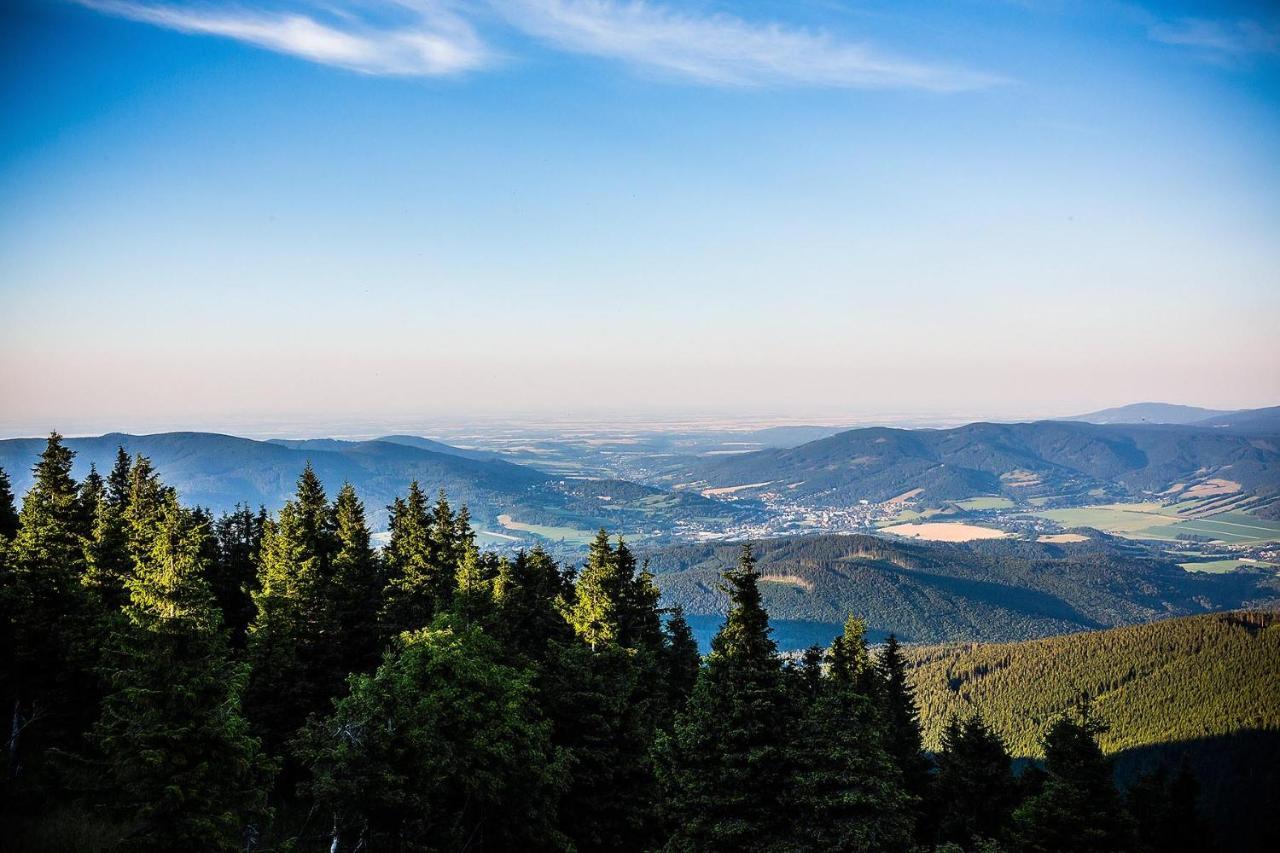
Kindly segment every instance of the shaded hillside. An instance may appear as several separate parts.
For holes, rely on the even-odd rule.
[[[1274,436],[1280,435],[1280,406],[1271,407],[1227,413],[1211,417],[1199,422],[1198,426],[1215,429],[1221,429],[1242,434]]]
[[[865,618],[872,633],[894,632],[906,641],[1015,640],[1130,624],[1280,600],[1280,579],[1265,571],[1215,575],[1187,572],[1144,548],[1108,539],[1067,545],[1014,541],[997,541],[962,545],[907,543],[873,537],[833,535],[762,540],[754,544],[763,577],[764,601],[774,619],[821,623],[820,634],[852,612]],[[717,578],[737,557],[739,544],[677,545],[647,554],[665,598],[693,614],[723,613],[726,603]]]
[[[453,503],[469,505],[478,518],[492,517],[494,512],[548,481],[546,474],[499,460],[477,460],[384,442],[303,442],[296,446],[206,433],[165,433],[152,435],[110,434],[98,437],[66,439],[66,444],[76,452],[75,476],[82,477],[93,463],[101,471],[109,470],[118,446],[150,457],[163,478],[177,488],[185,501],[224,512],[240,502],[276,509],[288,498],[303,467],[310,462],[327,489],[334,493],[344,481],[355,485],[379,528],[385,521],[385,506],[415,478],[428,490],[446,489]],[[44,446],[45,439],[0,440],[0,466],[9,472],[19,495],[29,487],[31,466]]]
[[[579,531],[587,537],[602,526],[633,536],[667,538],[690,523],[712,528],[759,516],[759,509],[749,504],[716,501],[691,493],[676,494],[654,487],[617,480],[562,480],[530,467],[505,461],[491,453],[458,449],[426,439],[399,436],[360,442],[320,439],[259,441],[211,433],[165,433],[141,436],[118,434],[65,440],[76,453],[75,476],[83,477],[93,463],[101,473],[110,469],[118,446],[150,457],[163,478],[177,488],[184,501],[222,512],[242,503],[277,510],[292,492],[298,476],[309,461],[331,495],[345,482],[351,482],[366,505],[375,531],[386,526],[386,506],[416,478],[432,498],[442,488],[455,506],[466,505],[481,528],[500,532],[510,542],[559,541],[554,529],[543,535],[501,525],[497,517],[508,514],[525,526],[542,525]],[[19,496],[31,485],[30,470],[46,439],[0,440],[0,467],[9,473]]]
[[[1240,490],[1266,498],[1280,495],[1280,444],[1227,430],[1157,425],[1101,425],[1053,421],[1019,424],[978,423],[947,430],[856,429],[791,449],[762,451],[697,463],[671,478],[689,488],[751,487],[737,493],[749,496],[771,491],[785,498],[821,506],[844,507],[862,500],[881,502],[915,489],[923,489],[918,498],[925,506],[974,495],[999,494],[1018,501],[1049,496],[1059,501],[1117,499],[1146,495],[1217,478],[1238,485]]]
[[[941,731],[950,715],[977,712],[1001,735],[1015,755],[1039,756],[1039,738],[1049,723],[1073,706],[1080,693],[1087,693],[1111,729],[1099,738],[1105,750],[1118,753],[1117,775],[1127,780],[1165,760],[1174,766],[1185,756],[1203,782],[1205,811],[1214,817],[1227,849],[1238,849],[1238,839],[1259,837],[1270,817],[1258,811],[1280,798],[1280,615],[1274,613],[1231,613],[1168,620],[1145,625],[1010,644],[908,649],[927,747],[937,748]]]

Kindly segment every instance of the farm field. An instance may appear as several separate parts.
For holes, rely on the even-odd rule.
[[[952,502],[958,508],[964,510],[988,510],[1009,509],[1015,506],[1014,502],[1008,498],[996,496],[983,496],[979,497],[972,497]]]
[[[582,530],[570,527],[529,524],[516,521],[508,514],[498,515],[498,521],[505,529],[526,532],[554,541],[564,541],[571,544],[587,544],[596,536],[595,532]]]
[[[1004,538],[1011,535],[1003,531],[988,527],[957,522],[927,522],[900,524],[880,528],[880,532],[890,533],[904,537],[946,542],[964,542],[985,539]]]
[[[1232,559],[1215,560],[1183,563],[1178,564],[1185,570],[1191,572],[1226,573],[1242,568],[1280,568],[1270,563],[1254,560]]]
[[[1176,541],[1180,535],[1202,536],[1231,544],[1248,544],[1280,540],[1280,523],[1239,512],[1228,512],[1201,518],[1178,517],[1174,507],[1151,503],[1129,504],[1116,504],[1042,511],[1033,514],[1069,527],[1091,527],[1126,538]]]

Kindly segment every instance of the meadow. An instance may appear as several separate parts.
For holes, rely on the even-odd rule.
[[[1149,502],[1145,503],[1116,504],[1038,511],[1034,515],[1054,521],[1066,527],[1090,527],[1127,538],[1167,541],[1175,541],[1182,535],[1205,537],[1230,544],[1253,544],[1280,540],[1280,521],[1274,521],[1239,512],[1228,512],[1201,518],[1189,518],[1178,515],[1175,507]]]

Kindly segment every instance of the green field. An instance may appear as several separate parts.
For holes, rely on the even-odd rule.
[[[588,531],[570,527],[528,524],[513,520],[510,516],[505,514],[498,516],[498,521],[505,529],[525,532],[554,541],[562,541],[572,544],[586,544],[592,541],[596,535],[596,531]]]
[[[1263,519],[1244,513],[1228,512],[1204,518],[1179,518],[1173,508],[1154,503],[1127,503],[1042,511],[1033,514],[1052,520],[1066,527],[1090,527],[1127,538],[1169,541],[1175,541],[1183,534],[1207,537],[1230,544],[1250,544],[1280,540],[1280,522]]]
[[[963,510],[987,510],[1008,509],[1015,506],[1014,502],[1007,498],[996,496],[983,496],[964,499],[952,502],[956,507]]]
[[[1235,559],[1224,559],[1207,561],[1182,563],[1178,564],[1185,570],[1193,572],[1220,573],[1226,573],[1242,568],[1279,568],[1272,564],[1258,561]]]

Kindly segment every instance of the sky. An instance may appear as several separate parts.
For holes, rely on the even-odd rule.
[[[1273,2],[1110,3],[1067,0],[956,0],[947,3],[665,0],[6,0],[0,10],[0,435],[241,426],[431,417],[683,415],[824,418],[881,412],[962,412],[985,418],[1060,415],[1148,399],[1230,408],[1280,404],[1280,8]]]

